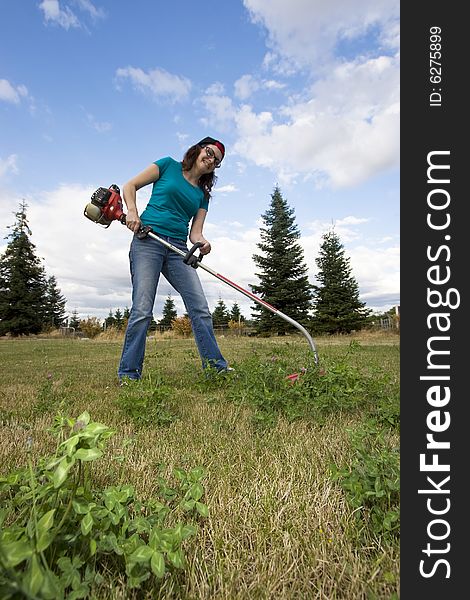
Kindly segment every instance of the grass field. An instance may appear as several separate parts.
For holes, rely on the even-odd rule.
[[[149,339],[143,381],[120,389],[116,374],[122,341],[43,339],[0,340],[1,379],[0,396],[0,477],[56,452],[57,443],[50,430],[57,415],[75,418],[87,410],[92,419],[114,429],[102,457],[93,463],[90,478],[95,489],[118,484],[132,484],[137,496],[149,501],[157,494],[159,476],[171,481],[176,469],[204,468],[202,503],[208,508],[208,517],[190,513],[198,531],[182,543],[187,565],[180,569],[169,566],[163,578],[152,576],[138,587],[130,586],[124,571],[115,572],[111,559],[103,564],[100,577],[91,584],[89,598],[104,599],[326,599],[390,599],[399,597],[399,551],[396,460],[399,443],[399,336],[381,333],[316,339],[321,367],[315,368],[305,340],[298,336],[264,339],[228,337],[219,339],[222,351],[236,371],[235,377],[203,376],[193,339]],[[285,377],[307,368],[294,384]]]

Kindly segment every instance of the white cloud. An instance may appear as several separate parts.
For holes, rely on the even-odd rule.
[[[44,17],[46,23],[52,23],[61,27],[68,31],[71,28],[79,28],[83,26],[81,21],[71,9],[68,4],[59,0],[42,0],[38,6],[43,13]],[[105,17],[105,10],[98,8],[89,0],[74,0],[73,4],[81,11],[91,18],[94,21]]]
[[[330,222],[315,220],[305,225],[305,230],[312,232],[308,237],[315,240],[318,248],[322,242],[322,236],[326,233],[332,230],[338,235],[343,244],[359,239],[363,237],[358,226],[368,223],[370,219],[352,216],[348,216]]]
[[[11,154],[5,159],[0,158],[0,178],[10,173],[17,174],[18,172],[17,162],[18,158],[16,154]]]
[[[226,185],[219,187],[214,188],[214,193],[229,193],[238,191],[238,188],[233,184],[226,184]]]
[[[205,90],[205,94],[210,96],[215,95],[224,95],[225,93],[225,87],[223,83],[221,82],[216,82],[212,84]]]
[[[74,0],[78,5],[80,9],[89,14],[93,20],[97,20],[106,16],[105,12],[102,8],[98,8],[89,0]]]
[[[245,100],[250,97],[253,93],[259,89],[260,86],[259,82],[251,75],[247,74],[235,81],[234,88],[235,96],[242,100]]]
[[[132,83],[135,89],[143,93],[149,93],[154,99],[158,100],[165,99],[171,102],[176,102],[185,100],[189,95],[191,88],[191,81],[185,77],[173,74],[161,68],[152,69],[147,72],[139,68],[130,66],[125,68],[118,68],[116,72],[117,79],[129,79]]]
[[[22,100],[20,99],[28,96],[28,91],[25,85],[21,85],[15,86],[5,79],[0,79],[0,101],[3,101],[15,104],[17,104]]]
[[[267,71],[275,72],[278,75],[285,77],[289,77],[295,74],[299,69],[299,65],[293,60],[285,56],[279,55],[278,53],[269,51],[265,54],[262,65]]]
[[[396,58],[382,57],[376,59],[354,61],[337,66],[326,79],[319,80],[311,87],[308,100],[290,104],[280,109],[276,115],[265,111],[257,113],[248,105],[241,106],[235,117],[239,141],[234,145],[234,149],[261,166],[265,166],[277,172],[280,178],[291,179],[298,173],[311,173],[319,186],[327,182],[336,187],[345,187],[359,184],[381,171],[399,164],[399,71]]]
[[[106,133],[112,129],[112,124],[106,121],[98,121],[91,113],[85,112],[87,124],[99,133]]]
[[[273,63],[276,54],[293,64],[311,67],[314,61],[318,71],[324,61],[332,56],[338,41],[358,38],[365,35],[372,26],[386,32],[394,25],[396,30],[399,8],[399,3],[394,0],[358,0],[354,2],[347,0],[292,0],[288,2],[284,0],[244,0],[244,4],[249,11],[253,21],[264,26],[269,34],[268,43],[273,51],[267,58],[267,64]],[[397,40],[396,36],[383,36],[381,41],[396,44]]]
[[[201,105],[204,115],[200,118],[200,122],[206,127],[224,132],[230,131],[235,115],[236,111],[231,99],[227,96],[219,95],[215,93],[208,93],[196,102]]]
[[[357,246],[350,249],[351,268],[356,279],[360,283],[361,293],[361,299],[366,302],[368,306],[377,309],[385,305],[389,307],[399,303],[400,279],[399,267],[400,259],[400,251],[398,246],[391,246],[384,249],[361,246]]]
[[[253,21],[267,28],[269,49],[264,60],[264,68],[289,77],[301,73],[301,79],[290,81],[292,93],[286,104],[270,111],[259,110],[246,102],[262,87],[279,85],[275,80],[263,80],[246,73],[235,82],[235,97],[246,103],[232,108],[238,141],[232,147],[247,159],[274,172],[281,183],[294,183],[299,176],[309,176],[317,186],[350,187],[367,180],[385,170],[398,166],[399,156],[399,85],[398,22],[399,4],[396,0],[359,0],[353,4],[348,0],[243,0]],[[337,55],[338,49],[350,42],[365,40],[369,35],[368,42],[360,47],[368,50],[354,56]],[[295,85],[303,85],[296,94]]]
[[[242,175],[246,172],[247,166],[248,165],[244,162],[240,161],[236,161],[235,165],[239,174]]]
[[[279,81],[273,80],[263,80],[262,82],[262,86],[267,89],[270,90],[278,90],[286,88],[286,84],[278,82]]]
[[[72,27],[80,27],[80,22],[78,18],[68,6],[61,7],[59,0],[42,0],[38,7],[43,11],[46,23],[51,22],[60,26],[67,30]]]
[[[204,262],[211,268],[229,279],[246,290],[251,291],[249,285],[258,282],[255,273],[256,269],[251,256],[259,250],[256,245],[259,240],[259,230],[256,226],[247,229],[233,223],[213,224],[206,222],[205,233],[212,245],[212,253],[204,258]],[[215,307],[219,298],[222,297],[226,305],[230,308],[234,302],[238,303],[242,313],[250,319],[253,301],[220,281],[201,269],[197,269],[211,308]]]
[[[247,73],[237,80],[234,85],[234,92],[236,97],[243,101],[248,99],[254,93],[261,89],[272,90],[277,90],[285,88],[285,84],[279,82],[274,80],[258,79]]]
[[[335,224],[342,225],[358,225],[369,222],[370,220],[371,219],[352,216],[348,216],[335,222],[337,223]]]

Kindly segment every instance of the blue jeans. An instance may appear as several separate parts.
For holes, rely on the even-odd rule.
[[[151,321],[160,273],[162,274],[181,296],[191,321],[193,333],[202,362],[203,368],[210,366],[222,371],[227,368],[227,363],[221,353],[214,335],[212,318],[196,269],[183,263],[183,257],[167,248],[157,241],[149,237],[140,240],[134,235],[129,252],[132,283],[132,306],[126,332],[118,373],[119,378],[141,379],[143,366],[147,331]],[[170,237],[159,236],[185,252],[188,250],[184,242]]]

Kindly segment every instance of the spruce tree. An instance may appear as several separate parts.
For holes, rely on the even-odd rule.
[[[213,325],[221,327],[227,327],[229,319],[229,313],[227,308],[223,300],[220,297],[216,307],[212,313],[212,317]]]
[[[104,324],[106,329],[115,326],[115,318],[111,308],[110,309],[107,317],[105,320]]]
[[[240,321],[242,322],[246,320],[245,319],[243,315],[241,313],[240,308],[237,302],[236,301],[233,305],[229,315],[230,320],[238,323]]]
[[[339,237],[333,230],[323,235],[323,242],[320,247],[320,252],[316,262],[319,269],[316,277],[320,285],[314,287],[314,298],[313,302],[314,312],[312,329],[317,333],[333,334],[340,333],[349,333],[353,330],[360,330],[367,322],[370,310],[365,307],[365,303],[360,301],[358,283],[353,276],[349,258],[345,256],[345,251]]]
[[[148,332],[156,331],[158,326],[158,325],[153,315],[152,316],[151,321],[148,328]]]
[[[170,328],[173,320],[177,318],[177,311],[175,307],[175,303],[171,296],[172,295],[168,295],[164,304],[162,314],[162,318],[158,324],[161,327],[166,328]]]
[[[122,330],[124,322],[124,318],[122,313],[120,309],[119,308],[115,310],[114,317],[114,324],[115,326],[119,331]]]
[[[65,318],[66,312],[65,310],[66,300],[57,286],[57,281],[55,276],[50,276],[47,280],[46,288],[45,309],[45,317],[44,321],[45,327],[59,328],[63,323]]]
[[[74,328],[75,330],[79,329],[80,325],[80,320],[77,309],[74,309],[71,314],[71,317],[69,323],[69,327]]]
[[[28,225],[26,211],[27,205],[23,200],[15,214],[16,220],[13,226],[9,227],[12,231],[5,239],[9,239],[6,250],[0,258],[0,336],[9,333],[15,337],[22,335],[35,334],[42,330],[46,313],[46,304],[47,285],[45,272],[40,260],[35,253],[36,248],[30,239],[32,233]]]
[[[252,257],[260,272],[256,274],[260,281],[259,285],[251,285],[253,292],[267,302],[304,326],[308,325],[310,304],[312,295],[311,286],[308,280],[308,270],[304,260],[303,250],[299,242],[300,233],[295,222],[294,210],[289,207],[277,185],[272,195],[270,207],[262,217],[265,227],[261,229],[261,242],[257,245],[263,253]],[[276,332],[281,335],[287,331],[294,330],[292,326],[260,305],[256,304],[253,308],[257,333],[268,332]]]
[[[130,315],[130,311],[129,307],[125,307],[124,311],[123,312],[123,320],[122,329],[126,329]]]

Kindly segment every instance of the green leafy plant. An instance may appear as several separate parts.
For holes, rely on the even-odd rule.
[[[351,356],[361,351],[361,345],[353,340],[342,358],[334,363],[315,365],[310,357],[304,357],[303,362],[308,368],[297,367],[292,375],[288,375],[293,368],[293,349],[288,345],[276,349],[276,355],[263,356],[255,352],[235,365],[235,376],[223,377],[213,369],[207,369],[199,384],[201,392],[213,391],[215,400],[222,394],[235,403],[247,405],[253,407],[253,421],[256,426],[273,427],[280,416],[290,421],[301,419],[310,420],[318,424],[324,423],[329,416],[337,417],[341,414],[363,415],[367,418],[373,418],[379,426],[399,430],[399,418],[400,408],[398,383],[386,370],[370,366],[362,370],[350,364]]]
[[[57,410],[58,410],[65,397],[63,391],[55,381],[52,373],[48,373],[38,389],[36,401],[32,408],[33,415],[43,414]]]
[[[376,422],[378,427],[388,428],[392,430],[400,431],[400,392],[398,382],[392,381],[389,375],[385,374],[377,381],[380,386],[380,391],[375,402],[371,404],[369,414],[371,418]]]
[[[125,380],[119,396],[118,401],[119,406],[124,413],[131,418],[136,425],[140,426],[159,425],[167,425],[176,420],[177,416],[171,407],[171,401],[174,391],[161,377],[157,375],[149,374],[145,379],[139,380]]]
[[[332,413],[345,412],[352,412],[365,405],[375,386],[373,382],[353,367],[343,362],[339,362],[326,368],[313,369],[308,372],[302,382],[303,392],[308,399],[312,410],[317,415],[325,416]]]
[[[303,401],[299,393],[287,378],[284,364],[275,360],[261,360],[256,354],[236,367],[237,377],[227,383],[227,395],[233,401],[250,404],[254,409],[253,420],[256,425],[262,427],[273,426],[281,415],[291,420],[301,417],[304,413],[303,406]]]
[[[352,508],[357,531],[361,540],[370,532],[381,539],[398,537],[400,527],[399,505],[400,497],[400,478],[399,451],[398,447],[391,444],[387,437],[387,432],[382,429],[377,429],[376,422],[370,421],[358,429],[350,432],[351,440],[354,453],[354,458],[351,465],[339,468],[335,465],[332,466],[333,479],[339,483],[346,494],[347,501]]]
[[[88,597],[92,589],[100,586],[105,579],[125,573],[129,588],[138,587],[152,576],[160,579],[173,570],[186,567],[182,543],[197,531],[195,518],[208,515],[207,507],[202,501],[204,491],[201,482],[204,472],[199,466],[188,473],[181,469],[175,470],[176,485],[171,488],[163,478],[158,479],[158,496],[145,502],[138,500],[132,485],[118,485],[96,490],[92,487],[91,464],[102,456],[106,442],[114,432],[104,424],[92,422],[89,413],[85,412],[76,419],[58,416],[52,429],[59,438],[55,455],[34,467],[30,459],[28,467],[0,478],[0,499],[3,506],[0,512],[1,533],[0,538],[0,596],[4,598],[75,599]],[[192,522],[182,522],[180,516],[192,517]]]

